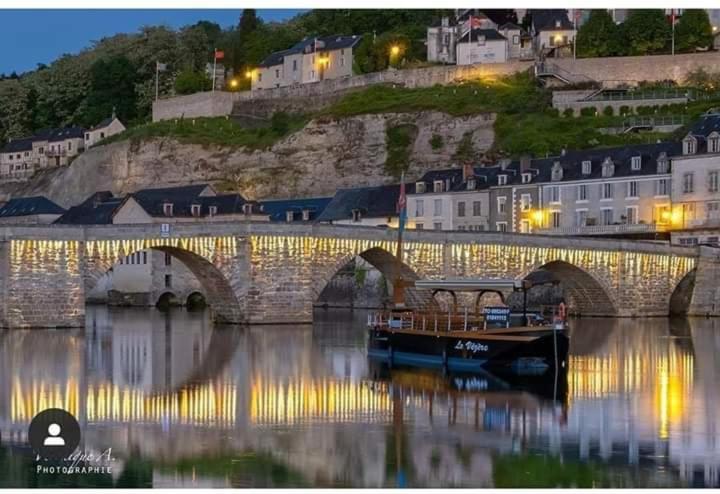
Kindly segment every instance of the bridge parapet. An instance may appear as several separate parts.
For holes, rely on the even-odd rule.
[[[385,228],[326,225],[279,224],[263,222],[170,223],[169,230],[158,224],[79,226],[0,226],[0,287],[5,295],[0,312],[4,326],[79,326],[83,324],[85,292],[120,258],[141,249],[162,249],[186,263],[205,287],[218,319],[227,322],[310,322],[314,302],[331,277],[350,260],[359,255],[379,269],[392,282],[398,275],[395,259],[396,230]],[[409,231],[405,235],[403,278],[522,278],[540,267],[554,272],[567,287],[571,298],[582,314],[633,316],[667,315],[671,293],[686,274],[695,268],[699,253],[697,248],[676,246],[658,242],[483,232]],[[703,287],[712,281],[701,277]]]

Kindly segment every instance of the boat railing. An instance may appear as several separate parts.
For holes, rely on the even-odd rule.
[[[436,332],[475,331],[481,331],[503,327],[510,327],[509,321],[503,326],[495,326],[482,314],[478,314],[466,308],[455,312],[449,311],[445,312],[428,310],[396,309],[387,309],[368,313],[367,325],[372,328],[398,330],[410,330]],[[539,312],[528,312],[525,316],[525,325],[534,326],[554,323],[557,318],[557,310],[551,306],[543,306]]]

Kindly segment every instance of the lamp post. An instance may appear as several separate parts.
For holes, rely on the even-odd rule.
[[[392,66],[393,59],[396,59],[400,53],[400,46],[396,45],[392,45],[390,49],[389,66],[389,67]]]

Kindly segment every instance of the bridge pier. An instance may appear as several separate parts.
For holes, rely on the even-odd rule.
[[[699,259],[697,265],[695,276],[695,281],[688,309],[688,315],[693,316],[720,316],[720,285],[718,280],[720,280],[720,249],[705,246],[701,246]]]

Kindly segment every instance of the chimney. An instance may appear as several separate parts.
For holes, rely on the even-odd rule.
[[[567,151],[565,150],[567,149],[563,148],[561,150],[561,156],[565,156]]]
[[[474,175],[474,171],[472,163],[465,163],[463,166],[463,173],[462,178],[463,176],[463,181],[467,181],[466,180]]]
[[[521,173],[523,173],[529,171],[531,163],[531,157],[528,155],[522,155],[520,159],[520,169]]]

